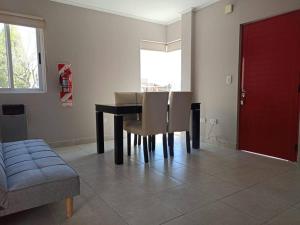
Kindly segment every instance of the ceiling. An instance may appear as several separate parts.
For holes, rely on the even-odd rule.
[[[134,18],[157,23],[162,24],[169,24],[176,21],[180,19],[181,13],[185,12],[194,8],[201,8],[214,3],[219,0],[50,0],[57,2],[66,4],[73,5],[85,8],[97,10],[120,15]]]

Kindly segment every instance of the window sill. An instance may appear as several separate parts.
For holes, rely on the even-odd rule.
[[[46,90],[36,89],[4,89],[0,88],[0,94],[40,94],[38,93],[42,94],[47,92]]]

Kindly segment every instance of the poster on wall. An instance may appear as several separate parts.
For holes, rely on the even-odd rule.
[[[71,64],[59,63],[57,66],[59,74],[59,81],[61,88],[60,95],[60,99],[62,103],[62,106],[67,107],[71,107],[73,103],[72,86],[72,77]]]

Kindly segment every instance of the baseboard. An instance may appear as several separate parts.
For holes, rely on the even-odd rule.
[[[50,142],[48,143],[50,146],[55,148],[56,147],[63,147],[75,145],[86,144],[96,142],[96,138],[81,138],[79,139],[63,140],[64,141]]]
[[[236,149],[236,143],[229,142],[226,140],[218,138],[219,139],[208,139],[202,136],[201,137],[201,142],[209,145],[219,147],[223,147],[231,149]]]

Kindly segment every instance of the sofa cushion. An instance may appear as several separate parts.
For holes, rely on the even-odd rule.
[[[3,143],[3,151],[4,161],[7,179],[7,188],[9,192],[47,183],[52,182],[64,180],[78,177],[77,173],[70,167],[42,140],[38,139],[34,140],[30,140],[7,143]]]
[[[2,143],[2,151],[5,170],[7,181],[7,200],[8,204],[7,208],[0,210],[0,217],[53,202],[59,201],[68,197],[72,197],[78,195],[80,192],[80,182],[78,174],[61,159],[43,140],[38,139],[34,140],[30,140],[7,143]]]
[[[7,180],[5,170],[4,158],[2,150],[2,143],[0,143],[0,210],[7,208],[7,203],[8,205],[7,198]]]

